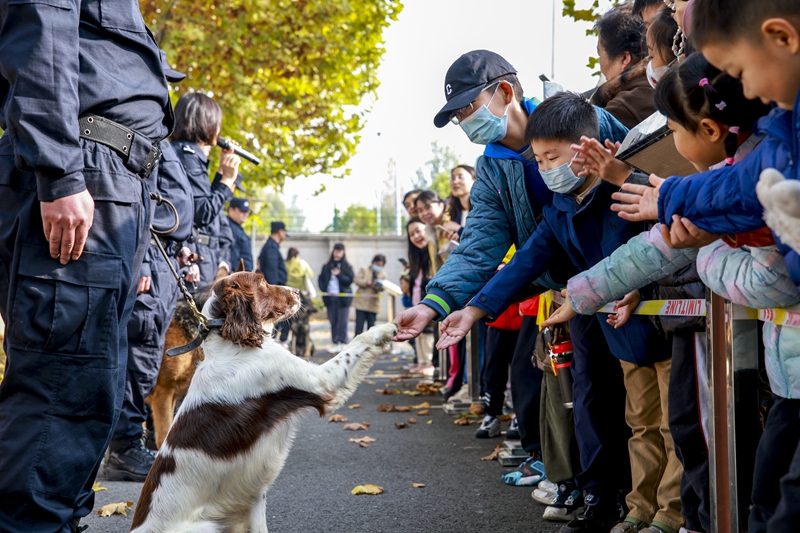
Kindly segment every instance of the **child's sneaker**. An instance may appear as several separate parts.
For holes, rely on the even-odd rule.
[[[497,417],[490,415],[486,415],[483,420],[475,435],[478,438],[492,438],[500,435],[500,422]]]
[[[557,494],[555,498],[544,511],[543,518],[552,521],[561,521],[568,522],[574,519],[582,508],[584,504],[584,500],[582,492],[576,489],[574,483],[564,483],[559,486]]]
[[[518,420],[515,416],[511,421],[508,429],[506,433],[506,439],[513,440],[519,440],[520,438]]]
[[[549,481],[545,480],[538,483],[538,488],[533,491],[531,495],[534,500],[549,505],[555,500],[558,492],[558,485]]]
[[[533,486],[546,479],[544,466],[541,460],[541,456],[537,453],[534,457],[530,457],[515,470],[502,476],[503,481],[507,484],[515,486]]]
[[[616,525],[620,523],[622,516],[622,511],[617,497],[600,497],[588,491],[584,498],[584,507],[583,512],[577,514],[575,518],[562,527],[561,533],[603,533],[611,530]]]

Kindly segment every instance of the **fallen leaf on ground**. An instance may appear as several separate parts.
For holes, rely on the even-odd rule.
[[[410,391],[403,391],[403,394],[411,396],[419,396],[421,393],[418,391],[412,391],[408,390]]]
[[[491,461],[496,460],[503,445],[503,443],[498,443],[497,445],[491,454],[487,456],[483,457],[481,457],[481,461]]]
[[[379,394],[388,395],[399,394],[402,392],[398,389],[375,389],[375,392]]]
[[[416,424],[418,422],[417,419],[412,417],[408,419],[408,423],[412,424]]]
[[[469,409],[469,413],[472,414],[478,415],[483,414],[483,406],[480,404],[471,404]]]
[[[417,405],[413,405],[412,408],[415,409],[427,409],[431,407],[431,406],[428,402],[424,402],[422,403]]]
[[[399,376],[389,378],[390,383],[391,382],[400,382],[404,380],[412,377],[412,375],[408,374],[404,374]]]
[[[347,422],[348,420],[346,417],[340,414],[334,414],[329,417],[328,422]]]
[[[391,362],[397,362],[399,361],[399,357],[393,357],[391,360]]]
[[[425,416],[430,414],[430,410],[428,409],[424,409],[417,412],[417,414],[421,416]]]
[[[412,482],[412,487],[415,488],[422,488],[426,486],[425,484],[421,483]]]
[[[355,431],[360,430],[365,430],[372,424],[368,423],[348,423],[343,426],[344,431],[345,430],[351,430]]]
[[[384,493],[385,491],[383,488],[376,485],[370,484],[356,486],[351,492],[351,493],[355,495],[376,495]]]
[[[384,405],[379,405],[377,409],[377,411],[382,412],[391,412],[395,409],[394,408],[391,404],[388,404]]]
[[[372,380],[365,379],[364,382],[370,385],[372,385],[376,384],[376,382]]]
[[[407,412],[411,410],[413,408],[410,406],[393,406],[394,411],[399,412]]]
[[[372,373],[377,376],[381,376],[384,375],[384,371],[382,370],[376,370]]]
[[[405,422],[398,422],[400,423],[395,423],[396,428],[401,429],[409,427],[407,426],[409,425]]]
[[[94,482],[94,483],[92,488],[94,492],[103,491],[108,490],[107,487],[101,486],[101,483],[98,481]]]
[[[355,404],[348,406],[348,409],[356,409],[361,408],[361,404]]]
[[[465,416],[459,416],[454,422],[454,424],[459,425],[470,425],[472,422]]]
[[[513,413],[511,414],[504,414],[498,417],[500,421],[505,422],[512,420],[514,418],[514,414]]]
[[[428,419],[427,424],[429,424],[429,425],[433,423],[433,420],[429,420]]]
[[[116,514],[121,514],[127,516],[127,510],[130,509],[132,510],[133,502],[128,501],[124,502],[121,502],[109,504],[102,507],[95,512],[102,517],[107,517]]]
[[[362,447],[369,447],[369,443],[372,443],[377,442],[377,439],[374,439],[368,436],[364,436],[366,437],[358,438],[360,439],[350,438],[348,442],[357,443]]]
[[[434,383],[432,386],[430,383],[426,383],[419,383],[415,386],[416,392],[417,390],[420,394],[427,395],[438,395],[441,384]]]

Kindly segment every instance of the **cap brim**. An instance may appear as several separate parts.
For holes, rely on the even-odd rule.
[[[457,95],[447,102],[444,107],[440,110],[434,118],[434,125],[438,128],[442,128],[449,122],[451,114],[455,111],[471,104],[483,90],[485,87],[483,84],[467,90]]]
[[[186,78],[186,74],[181,73],[177,71],[170,69],[165,69],[165,76],[168,81],[172,83],[177,83],[181,81]]]

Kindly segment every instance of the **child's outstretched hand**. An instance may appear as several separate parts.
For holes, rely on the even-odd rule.
[[[667,229],[666,225],[661,225],[661,232],[665,242],[672,248],[678,249],[687,248],[700,248],[709,244],[722,237],[722,235],[714,234],[703,230],[687,219],[673,214],[671,227]]]
[[[641,296],[638,290],[634,290],[626,295],[623,299],[616,302],[614,309],[617,314],[613,315],[610,314],[606,322],[611,325],[616,329],[623,327],[627,322],[641,301]]]
[[[612,194],[612,199],[616,200],[623,203],[611,204],[611,210],[618,212],[619,216],[624,219],[635,222],[658,219],[658,202],[660,187],[665,180],[651,173],[649,180],[653,187],[643,186],[645,185],[623,184],[621,188],[626,192],[619,192]]]
[[[564,303],[551,314],[545,321],[540,324],[540,329],[547,327],[551,327],[557,324],[566,322],[578,314],[572,307],[567,300],[567,290],[563,289],[561,293],[564,298]]]
[[[469,306],[464,309],[453,313],[446,317],[442,322],[440,327],[441,335],[435,347],[441,350],[456,344],[465,337],[475,322],[487,315],[484,311],[476,307]]]
[[[573,160],[583,165],[583,170],[578,174],[579,178],[590,174],[597,175],[602,179],[619,187],[623,185],[632,172],[629,166],[615,157],[621,143],[613,143],[609,140],[605,140],[605,147],[597,140],[582,135],[580,145],[574,144],[570,146],[580,154]]]

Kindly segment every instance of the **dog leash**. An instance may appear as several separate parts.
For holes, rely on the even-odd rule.
[[[157,205],[165,204],[172,210],[175,217],[175,224],[168,230],[158,230],[151,225],[149,229],[153,240],[170,269],[178,285],[180,291],[184,299],[199,323],[198,328],[199,332],[196,338],[186,345],[171,348],[166,351],[167,356],[173,357],[189,352],[201,345],[212,329],[220,329],[224,323],[224,319],[208,319],[197,307],[196,303],[187,288],[182,278],[176,270],[159,237],[171,234],[177,230],[180,221],[178,213],[174,205],[168,200],[154,192],[150,192],[151,199],[155,200]]]

